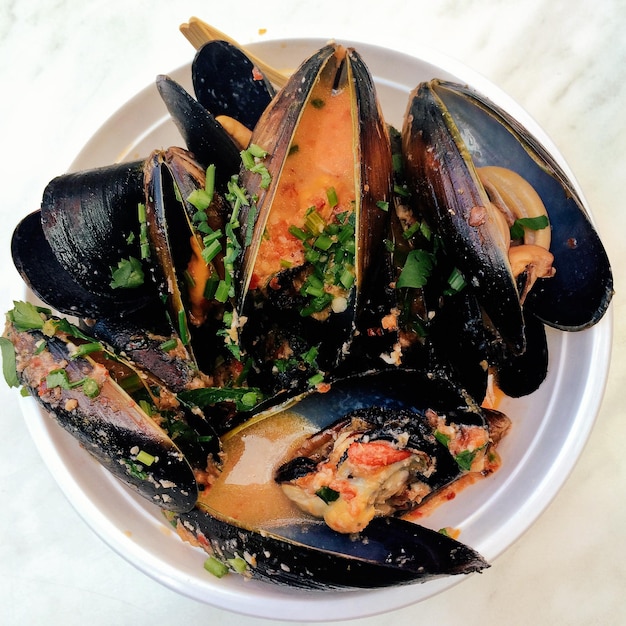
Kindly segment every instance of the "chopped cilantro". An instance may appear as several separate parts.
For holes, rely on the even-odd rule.
[[[410,250],[403,268],[396,282],[396,288],[402,288],[406,287],[413,288],[420,288],[424,286],[432,272],[435,262],[434,254],[421,249]]]
[[[470,471],[472,463],[476,455],[477,451],[464,450],[455,456],[455,460],[460,468],[465,471]]]
[[[13,324],[18,332],[34,329],[42,329],[44,322],[42,315],[51,314],[51,310],[38,307],[28,302],[18,301],[14,301],[14,308],[7,313],[7,317]]]
[[[450,442],[450,437],[447,435],[437,430],[433,433],[436,440],[440,443],[445,446],[448,447],[448,446]]]
[[[10,340],[4,337],[0,337],[0,349],[2,357],[3,369],[3,373],[5,380],[9,387],[19,387],[19,381],[16,368],[16,360],[14,347]]]
[[[120,288],[135,288],[141,286],[144,281],[144,273],[140,261],[131,255],[128,259],[121,259],[118,263],[117,268],[111,268],[112,280],[110,283],[111,288],[115,289]]]
[[[513,239],[520,239],[524,237],[524,229],[535,230],[541,230],[549,226],[548,216],[542,215],[540,216],[516,219],[510,229],[511,237]]]

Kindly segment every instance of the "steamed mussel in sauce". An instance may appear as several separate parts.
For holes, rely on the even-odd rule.
[[[548,362],[543,323],[569,330],[585,328],[602,318],[613,289],[605,253],[569,182],[547,153],[502,111],[464,87],[439,81],[419,86],[411,96],[402,134],[385,124],[370,73],[357,51],[330,43],[305,60],[278,93],[240,49],[215,41],[199,50],[193,65],[194,97],[165,75],[157,78],[159,92],[188,147],[154,151],[146,160],[60,176],[47,186],[41,209],[21,220],[12,239],[14,264],[34,293],[50,307],[79,320],[75,325],[29,303],[18,303],[9,314],[1,349],[16,373],[11,383],[24,385],[51,415],[121,480],[166,512],[182,537],[210,552],[221,568],[266,581],[311,589],[379,587],[483,570],[488,564],[471,547],[409,521],[411,514],[446,490],[498,469],[496,446],[511,424],[507,417],[482,406],[491,372],[509,395],[524,395],[541,384]]]

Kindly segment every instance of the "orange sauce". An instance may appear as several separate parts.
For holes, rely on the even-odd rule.
[[[188,293],[191,306],[190,315],[191,322],[196,325],[200,325],[206,317],[207,307],[208,303],[204,297],[204,292],[206,284],[211,275],[211,270],[204,260],[201,255],[201,247],[196,237],[192,236],[190,240],[192,255],[188,264],[187,271],[193,280],[193,284],[188,284]]]
[[[344,89],[330,94],[318,84],[313,89],[302,115],[286,158],[260,246],[255,269],[254,285],[264,286],[272,276],[284,267],[299,266],[304,263],[304,255],[301,241],[287,231],[291,225],[304,228],[306,209],[314,207],[326,223],[331,222],[334,214],[352,211],[355,199],[355,162],[353,128],[350,92]],[[339,203],[332,208],[328,200],[327,193],[330,188],[334,188]]]
[[[274,523],[279,520],[301,518],[305,515],[284,495],[281,488],[274,480],[275,471],[289,457],[289,453],[299,445],[301,441],[315,430],[309,422],[295,413],[284,412],[263,420],[238,432],[224,441],[224,449],[226,456],[223,472],[210,488],[201,495],[200,500],[213,508],[246,524],[258,527],[266,523]]]

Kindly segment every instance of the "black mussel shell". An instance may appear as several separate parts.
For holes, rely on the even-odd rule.
[[[23,280],[38,298],[57,311],[69,315],[97,318],[102,316],[116,317],[144,307],[152,298],[147,294],[132,296],[126,292],[113,290],[107,295],[98,295],[88,290],[69,272],[59,262],[43,233],[40,210],[28,215],[19,223],[14,232],[11,243],[11,252],[14,263]]]
[[[148,280],[140,287],[114,290],[111,285],[111,268],[117,267],[119,262],[132,256],[139,259],[139,234],[138,205],[144,203],[143,172],[143,162],[134,162],[114,165],[62,175],[52,180],[44,191],[41,207],[41,219],[44,234],[55,256],[68,273],[87,290],[99,296],[118,298],[136,299],[154,295]],[[134,237],[134,243],[128,243]]]
[[[508,258],[508,248],[504,244],[497,225],[489,215],[481,222],[473,220],[474,207],[486,207],[488,202],[485,192],[477,182],[473,166],[462,143],[460,132],[461,124],[456,124],[453,117],[445,113],[443,105],[431,83],[423,83],[411,94],[403,128],[403,148],[410,187],[419,200],[429,222],[442,238],[446,249],[466,279],[487,314],[512,352],[521,354],[525,346],[523,315],[516,283],[511,273]]]
[[[184,455],[165,432],[153,422],[141,408],[107,375],[99,384],[99,394],[90,398],[79,385],[70,388],[58,387],[48,388],[49,374],[62,369],[72,383],[92,377],[97,382],[102,375],[89,357],[70,357],[67,342],[58,336],[47,337],[38,330],[17,332],[9,324],[7,334],[24,366],[20,373],[22,383],[43,408],[113,475],[144,498],[168,510],[183,512],[192,509],[197,500],[197,486],[194,473]],[[46,346],[45,355],[37,348],[43,342]],[[41,363],[47,364],[45,372]]]
[[[188,149],[205,168],[214,164],[216,168],[216,183],[219,189],[224,190],[231,176],[238,172],[240,164],[239,150],[231,137],[211,113],[196,100],[179,84],[167,76],[162,75],[157,78],[156,85],[163,100]]]
[[[249,129],[253,129],[262,113],[274,95],[274,89],[241,49],[225,41],[216,40],[206,43],[196,54],[192,64],[192,80],[197,100],[214,116],[227,115],[237,120]]]
[[[375,519],[362,531],[354,536],[337,533],[321,523],[303,522],[255,530],[243,527],[234,519],[222,517],[215,511],[196,509],[179,517],[185,528],[209,543],[216,556],[225,561],[249,554],[247,572],[252,578],[271,583],[312,590],[375,588],[427,581],[443,576],[479,572],[490,566],[477,552],[441,533],[395,518]]]
[[[611,300],[613,292],[612,272],[606,252],[575,186],[548,150],[517,121],[493,102],[467,86],[439,81],[432,84],[434,90],[456,122],[468,153],[477,167],[498,164],[513,170],[524,177],[537,191],[545,204],[550,220],[552,234],[550,250],[554,256],[555,277],[537,282],[526,298],[524,306],[526,313],[535,315],[549,325],[565,330],[577,330],[587,328],[601,319]]]

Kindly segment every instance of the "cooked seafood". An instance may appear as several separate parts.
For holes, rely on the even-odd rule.
[[[193,67],[194,97],[166,76],[157,77],[157,87],[188,147],[156,150],[145,160],[59,176],[45,190],[41,209],[20,221],[11,243],[14,263],[33,292],[54,310],[78,318],[76,325],[30,303],[18,303],[8,315],[2,350],[11,384],[26,387],[47,411],[123,482],[165,511],[181,535],[216,558],[221,572],[232,571],[264,581],[312,589],[378,587],[484,570],[489,565],[475,551],[452,538],[398,518],[465,476],[488,474],[495,467],[488,459],[511,421],[482,409],[489,366],[498,370],[504,389],[521,395],[539,386],[548,366],[543,322],[573,331],[597,322],[607,308],[612,291],[611,271],[600,242],[560,169],[507,115],[463,87],[434,81],[412,94],[402,139],[407,178],[393,165],[392,148],[401,136],[384,122],[371,75],[358,52],[331,43],[308,57],[276,94],[252,60],[231,44],[216,42],[198,51]],[[228,486],[228,440],[247,437],[258,424],[295,423],[285,404],[307,423],[307,435],[275,462],[285,506],[299,502],[287,519],[250,520],[217,504],[213,497]],[[526,226],[515,248],[505,217]],[[512,157],[504,169],[495,145],[503,143]],[[479,150],[468,149],[460,137],[470,132]],[[575,254],[569,254],[563,239],[576,238]],[[588,302],[570,311],[582,296]]]
[[[610,264],[599,238],[573,185],[552,157],[529,132],[492,102],[465,86],[438,80],[418,85],[411,95],[403,129],[403,147],[411,190],[415,192],[417,210],[425,212],[429,222],[442,238],[447,254],[451,256],[487,315],[490,327],[499,344],[491,357],[492,365],[520,369],[514,364],[519,355],[529,364],[526,348],[525,318],[536,316],[544,323],[563,330],[578,330],[590,327],[602,317],[611,301],[613,286]],[[530,353],[538,355],[537,368],[548,359],[541,347],[545,342],[535,324]],[[527,394],[536,388],[536,379],[519,388]]]

